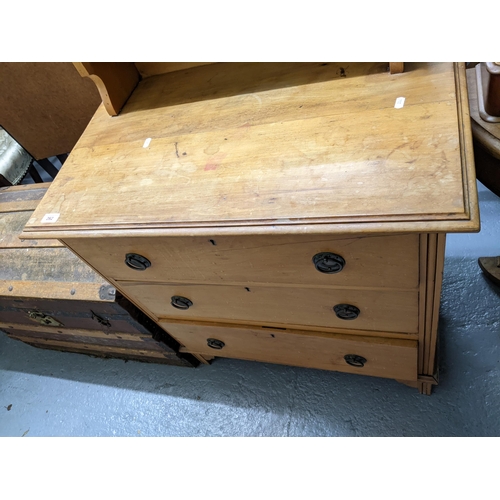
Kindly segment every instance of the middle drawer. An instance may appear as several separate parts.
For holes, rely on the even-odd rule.
[[[305,326],[407,333],[418,333],[418,291],[376,291],[341,289],[267,286],[246,286],[171,284],[158,284],[127,282],[119,282],[120,286],[126,294],[141,307],[149,311],[158,318],[173,318],[203,321],[242,322],[250,324],[284,325],[297,327]]]

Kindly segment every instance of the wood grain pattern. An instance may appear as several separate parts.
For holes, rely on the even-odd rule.
[[[302,327],[307,325],[323,327],[417,333],[418,293],[403,291],[372,291],[317,288],[306,289],[282,287],[203,285],[173,284],[139,284],[127,282],[120,284],[125,293],[159,318],[172,318],[254,324],[283,325]],[[352,304],[362,311],[356,320],[343,320],[338,318],[332,309],[336,304]],[[193,302],[193,306],[186,310],[178,310],[170,304],[173,296],[185,297]]]
[[[267,237],[253,236],[200,238],[125,238],[105,239],[101,238],[67,239],[63,242],[79,255],[85,255],[93,267],[114,280],[123,281],[173,282],[227,284],[264,283],[334,287],[390,288],[415,289],[418,285],[418,235],[402,235],[375,237],[360,235],[350,238],[321,237],[296,235]],[[327,274],[317,271],[313,263],[313,256],[321,252],[332,252],[344,257],[346,264],[341,273]],[[126,253],[137,253],[149,259],[152,265],[144,271],[131,270],[125,263]]]
[[[298,331],[265,330],[256,328],[246,328],[234,325],[227,327],[202,324],[161,323],[184,346],[186,351],[199,354],[252,360],[360,374],[408,380],[417,380],[417,349],[415,341],[410,341],[366,338]],[[352,367],[344,361],[345,354],[356,354],[368,360],[364,367]],[[226,345],[219,351],[207,346],[207,338],[213,338],[223,341]]]
[[[426,302],[427,292],[428,270],[427,264],[429,247],[429,239],[428,234],[420,234],[419,257],[420,285],[419,286],[419,337],[418,348],[419,352],[418,359],[418,373],[424,373],[424,357],[426,330]]]
[[[194,67],[210,64],[213,64],[209,62],[203,62],[199,63],[195,62],[134,62],[135,66],[143,78],[160,74],[168,73],[170,72],[184,70]]]
[[[50,183],[43,183],[36,185],[23,185],[13,186],[6,188],[0,188],[0,251],[7,248],[46,247],[59,247],[64,246],[57,240],[49,240],[45,239],[40,241],[21,239],[20,235],[26,223],[29,219],[34,209],[45,194]],[[0,260],[0,268],[2,263]]]
[[[39,200],[29,200],[20,202],[0,203],[0,213],[5,213],[21,211],[32,211],[38,206]]]
[[[144,350],[107,347],[104,352],[91,346],[78,347],[70,343],[39,343],[26,341],[24,342],[36,348],[83,354],[101,358],[114,358],[126,360],[164,364],[179,366],[186,366],[185,362],[181,360],[174,355],[169,353],[160,356],[156,353],[152,355],[150,351]]]
[[[327,222],[338,232],[347,224],[364,222],[373,226],[386,222],[399,222],[399,230],[414,230],[413,221],[443,221],[458,230],[472,221],[465,189],[469,187],[464,172],[468,167],[462,160],[458,122],[455,71],[465,71],[461,65],[436,64],[415,64],[408,72],[392,77],[375,64],[352,66],[352,72],[343,78],[336,74],[336,66],[305,65],[277,67],[242,65],[243,76],[226,64],[215,64],[188,69],[189,77],[180,72],[152,77],[141,82],[120,116],[111,119],[101,108],[51,187],[52,193],[44,200],[26,227],[26,231],[85,230],[140,228],[182,228],[238,226],[238,231],[252,232],[255,226],[286,225],[293,232],[312,232]],[[59,220],[48,228],[39,222],[45,213],[61,213]],[[140,198],[151,210],[139,211],[127,201]],[[395,99],[403,94],[407,99],[403,109],[394,109]],[[102,190],[113,193],[113,204],[107,202]],[[145,139],[152,138],[148,147],[143,147]]]
[[[19,189],[19,186],[14,186],[0,189],[0,214],[4,213],[24,211],[33,211],[45,194],[50,183],[43,183],[33,186],[32,184],[28,190],[23,185],[23,189]]]
[[[102,347],[109,348],[143,349],[155,353],[163,354],[166,350],[166,347],[155,341],[150,337],[146,337],[142,339],[136,338],[129,340],[124,338],[116,337],[101,338],[96,336],[78,335],[69,330],[65,330],[60,333],[56,332],[50,333],[46,332],[18,330],[17,328],[10,330],[6,330],[7,335],[18,339],[24,341],[40,343],[51,342],[66,342],[71,343],[78,347],[85,345],[91,346],[97,350]]]
[[[134,342],[141,342],[152,339],[150,334],[138,331],[133,332],[109,331],[103,331],[87,329],[77,328],[64,329],[55,327],[39,325],[33,322],[30,324],[15,324],[15,326],[9,323],[0,322],[0,329],[10,333],[15,330],[17,335],[21,335],[21,332],[27,332],[23,334],[28,337],[31,333],[48,334],[62,334],[68,336],[102,339],[117,340],[122,340]]]
[[[216,355],[392,377],[429,394],[436,381],[437,329],[445,232],[478,231],[479,219],[465,68],[463,63],[409,63],[402,74],[388,75],[385,63],[217,64],[189,68],[143,79],[118,117],[110,118],[101,107],[24,230],[24,235],[59,238],[120,291],[199,359]],[[323,251],[338,253],[346,259],[346,268],[336,275],[320,275],[311,263],[313,254]],[[144,273],[127,269],[123,261],[127,252],[143,254],[153,263]],[[361,315],[351,322],[338,319],[331,308],[340,302],[360,307]],[[362,354],[368,361],[362,372],[344,363],[344,354]],[[169,302],[175,294],[193,301],[188,310],[174,309]],[[208,334],[227,343],[220,352],[207,347]],[[40,223],[45,213],[59,213],[57,223]],[[405,97],[403,108],[394,106],[398,97]]]
[[[425,304],[424,343],[423,374],[429,374],[430,367],[429,362],[431,348],[432,326],[433,313],[435,298],[435,284],[436,276],[437,254],[437,234],[428,234],[428,241],[427,264],[427,285],[425,297]]]
[[[403,73],[404,71],[404,62],[390,62],[389,65],[391,74],[396,74]]]
[[[480,231],[480,222],[477,189],[473,144],[469,106],[465,65],[461,62],[460,67],[461,71],[455,72],[456,93],[458,114],[457,113],[460,144],[460,153],[463,163],[468,166],[463,171],[463,182],[465,213],[471,222],[474,222],[476,227],[475,231]],[[445,233],[448,230],[441,230],[433,231],[429,230],[429,232]]]
[[[439,313],[442,285],[445,256],[446,235],[442,234],[438,234],[436,244],[436,260],[435,267],[434,290],[434,300],[432,306],[429,312],[432,316],[429,344],[430,344],[428,366],[428,372],[421,375],[437,376],[438,335]]]
[[[49,183],[27,186],[15,186],[0,190],[0,295],[11,297],[34,297],[51,299],[100,301],[99,292],[101,286],[108,285],[106,281],[56,240],[24,240],[19,237],[33,210],[46,193]],[[27,204],[34,205],[28,210]]]
[[[151,350],[146,347],[142,348],[138,347],[135,348],[131,347],[107,346],[93,344],[79,343],[76,344],[72,341],[67,341],[51,339],[34,338],[29,336],[13,334],[9,334],[9,337],[17,339],[27,343],[36,344],[37,346],[58,347],[67,352],[75,352],[90,353],[98,355],[103,355],[114,356],[118,354],[128,355],[132,357],[138,356],[149,357],[156,359],[162,359],[166,360],[167,356],[161,351]]]
[[[53,299],[81,301],[81,300],[90,301],[99,301],[99,289],[102,284],[94,283],[65,282],[55,283],[52,286],[42,281],[32,281],[28,280],[20,281],[0,281],[0,294],[4,296],[15,297],[38,297],[42,296],[48,299]]]
[[[11,248],[18,248],[16,249],[34,247],[40,248],[53,247],[62,247],[63,245],[57,240],[50,239],[36,240],[21,239],[19,236],[32,213],[32,211],[20,212],[14,211],[9,213],[0,213],[0,249]]]
[[[47,184],[42,185],[18,186],[0,189],[0,328],[12,336],[18,336],[22,341],[40,343],[50,339],[76,345],[84,343],[92,344],[94,352],[99,351],[100,346],[126,348],[138,343],[140,347],[164,352],[175,357],[172,363],[181,366],[190,366],[198,364],[192,357],[183,355],[184,359],[176,358],[176,351],[178,344],[156,325],[145,327],[139,313],[100,276],[57,240],[29,240],[29,244],[18,237],[31,212],[26,210],[27,202],[36,205],[47,191]],[[56,321],[58,326],[47,326],[40,323],[47,316]],[[56,346],[60,350],[70,350],[65,344]],[[7,205],[12,209],[8,212],[2,211],[1,207]],[[129,352],[127,359],[134,359],[134,353]],[[34,312],[41,316],[37,319],[31,317]]]
[[[419,375],[423,381],[418,385],[421,393],[430,395],[432,391],[432,386],[437,384],[437,377],[438,373],[437,358],[438,329],[440,301],[441,297],[442,279],[444,264],[446,234],[422,234],[421,239],[421,279],[419,312]],[[427,383],[423,380],[427,377]]]

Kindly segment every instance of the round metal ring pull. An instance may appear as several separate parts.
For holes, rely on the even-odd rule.
[[[210,339],[207,339],[207,343],[208,347],[219,350],[223,348],[225,345],[226,344],[222,341],[217,339],[212,338],[208,338]]]
[[[346,320],[354,320],[359,316],[360,312],[359,308],[353,305],[347,304],[338,304],[333,307],[333,309],[336,315],[339,319]]]
[[[150,267],[152,263],[148,259],[138,254],[132,253],[127,253],[125,260],[126,265],[132,269],[142,271]]]
[[[348,354],[343,357],[347,364],[348,364],[355,367],[364,367],[364,366],[367,361],[364,357],[357,355],[352,354]]]
[[[323,252],[315,255],[312,260],[316,269],[322,273],[333,274],[340,272],[344,268],[345,264],[345,259],[340,255],[328,252]]]
[[[171,299],[171,305],[176,308],[179,309],[186,310],[193,305],[192,301],[187,298],[180,296],[172,296]]]

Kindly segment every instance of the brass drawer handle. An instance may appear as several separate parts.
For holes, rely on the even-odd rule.
[[[333,307],[333,309],[336,315],[339,319],[346,320],[353,320],[358,317],[360,313],[360,309],[355,306],[348,304],[338,304]]]
[[[209,338],[208,340],[207,338],[207,343],[208,347],[219,350],[222,349],[225,345],[226,344],[222,341],[217,339]]]
[[[29,318],[34,321],[44,326],[55,326],[60,327],[64,326],[63,324],[52,317],[41,312],[37,311],[28,311],[27,313]]]
[[[352,354],[348,354],[343,357],[347,364],[348,364],[355,367],[364,367],[364,366],[367,361],[364,357],[357,355]]]
[[[187,298],[180,296],[172,296],[171,299],[171,305],[177,309],[186,310],[193,305],[192,301]]]
[[[345,264],[345,259],[340,255],[329,252],[323,252],[315,255],[312,260],[316,269],[322,273],[333,274],[340,272],[344,268]]]
[[[148,259],[138,254],[132,253],[127,253],[125,260],[126,265],[132,269],[142,271],[150,267],[152,263]]]

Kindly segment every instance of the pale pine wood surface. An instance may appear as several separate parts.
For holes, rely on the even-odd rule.
[[[169,317],[183,319],[284,325],[299,327],[308,325],[322,327],[416,333],[418,329],[418,293],[410,291],[375,291],[316,288],[305,289],[288,287],[258,286],[245,287],[241,286],[171,284],[140,284],[128,282],[119,284],[126,294],[159,318]],[[334,314],[333,307],[338,304],[350,304],[359,308],[361,312],[358,318],[351,320],[341,320]],[[188,310],[179,310],[171,305],[172,296],[187,297],[193,304]]]
[[[139,73],[134,64],[129,62],[114,63],[100,62],[77,62],[73,65],[82,77],[88,77],[93,80],[98,90],[102,100],[103,106],[109,115],[114,116],[118,114],[134,89],[139,81],[140,77]]]
[[[227,327],[204,324],[184,324],[165,321],[160,324],[186,347],[185,351],[206,355],[244,359],[337,371],[408,380],[417,380],[417,343],[412,341],[366,338],[327,334],[316,332],[284,331],[235,326]],[[354,367],[347,364],[344,359],[345,354],[356,354],[368,360],[364,367]],[[225,345],[220,351],[207,346],[207,338],[213,338],[224,341]]]
[[[135,66],[143,78],[149,77],[155,75],[162,74],[175,71],[185,70],[194,67],[213,63],[205,62],[200,63],[194,62],[134,62]]]
[[[156,282],[227,283],[264,283],[336,287],[391,288],[414,289],[418,286],[418,234],[391,236],[340,238],[303,235],[265,237],[255,236],[203,238],[115,238],[111,239],[95,238],[65,239],[64,242],[78,254],[87,256],[93,267],[114,280],[126,280]],[[316,270],[313,263],[313,256],[321,252],[332,252],[342,256],[346,263],[342,271],[335,274],[325,274]],[[126,253],[137,253],[149,259],[152,265],[144,271],[133,270],[125,265]]]
[[[389,62],[390,73],[393,74],[403,73],[404,71],[404,62],[391,62],[390,64]]]
[[[441,296],[442,280],[444,265],[446,234],[422,234],[421,238],[420,253],[420,263],[419,324],[419,374],[428,377],[437,377],[438,373],[436,358],[438,334],[439,309]]]
[[[438,375],[437,357],[438,349],[438,329],[440,304],[445,256],[446,235],[438,233],[436,241],[436,262],[435,266],[434,293],[432,308],[429,308],[429,314],[432,315],[432,320],[430,328],[430,333],[428,341],[429,347],[429,355],[426,374],[430,376]]]
[[[184,345],[186,351],[205,356],[224,356],[357,373],[343,361],[344,347],[366,349],[352,352],[370,360],[364,373],[416,382],[418,374],[433,377],[436,346],[437,309],[439,305],[440,238],[428,233],[479,229],[479,224],[464,64],[444,63],[408,64],[403,74],[389,75],[386,63],[328,64],[213,64],[151,77],[142,81],[119,116],[111,118],[100,108],[22,234],[60,238],[74,251]],[[330,250],[346,258],[346,269],[335,276],[320,275],[311,264],[312,254]],[[144,272],[129,271],[123,263],[126,252],[137,252],[151,259],[152,267]],[[336,303],[350,303],[362,309],[355,321],[340,321],[331,310]],[[170,305],[171,295],[181,295],[193,301],[193,307],[181,312]],[[205,344],[208,335],[224,340],[230,348],[215,352]],[[45,213],[59,213],[57,223],[39,223]],[[401,110],[393,107],[398,96],[406,99]],[[430,382],[419,382],[422,391],[430,392]]]
[[[20,281],[12,281],[2,281],[0,284],[0,294],[4,297],[22,298],[29,297],[42,297],[45,299],[54,299],[75,301],[76,302],[87,301],[103,302],[99,295],[99,288],[106,282],[102,279],[102,283],[84,282],[86,283],[77,282],[51,282],[24,280]]]
[[[414,230],[413,221],[443,221],[460,228],[460,220],[470,220],[469,180],[462,162],[460,136],[471,132],[459,127],[454,67],[451,63],[409,64],[406,73],[389,76],[384,63],[268,65],[222,63],[148,78],[142,81],[119,116],[110,118],[101,107],[26,227],[26,231],[71,229],[221,227],[235,225],[290,225],[292,231],[314,231],[314,224],[358,222],[400,222],[398,230]],[[45,213],[61,213],[58,221],[49,227],[39,222]],[[396,97],[406,98],[403,109],[394,109]],[[148,147],[143,147],[145,139],[152,138]]]

